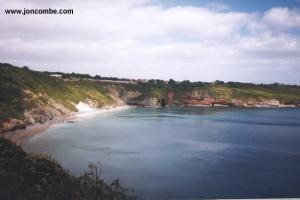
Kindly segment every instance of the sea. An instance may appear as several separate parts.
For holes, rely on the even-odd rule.
[[[100,163],[102,170],[101,176],[108,184],[118,178],[123,186],[128,188],[142,199],[191,199],[214,198],[271,198],[300,197],[300,108],[243,108],[221,107],[178,107],[148,108],[144,107],[90,115],[50,128],[44,132],[29,139],[23,146],[27,152],[43,152],[49,154],[74,175],[80,175],[87,171],[90,163]]]

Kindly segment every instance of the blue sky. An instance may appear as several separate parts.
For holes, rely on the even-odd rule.
[[[177,80],[208,81],[218,80],[263,83],[271,83],[275,82],[293,84],[300,84],[300,0],[187,0],[183,1],[175,0],[89,0],[85,1],[75,0],[47,0],[43,1],[31,0],[0,0],[1,9],[12,8],[74,8],[74,15],[30,15],[24,16],[0,14],[1,31],[0,36],[0,62],[7,62],[21,66],[26,65],[33,69],[40,70],[86,73],[94,75],[150,79],[154,78],[167,80],[171,78]]]
[[[262,12],[267,10],[273,7],[282,7],[295,8],[299,8],[300,4],[300,0],[220,0],[216,1],[208,0],[162,0],[160,1],[156,1],[160,4],[162,4],[166,6],[203,6],[207,4],[212,2],[216,2],[229,5],[233,11],[248,12]]]

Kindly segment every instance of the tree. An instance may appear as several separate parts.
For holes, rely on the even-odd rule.
[[[154,79],[150,79],[149,81],[148,79],[148,82],[150,85],[154,85],[155,84],[155,80]]]
[[[173,79],[169,79],[168,84],[168,86],[173,87],[177,84],[176,83]]]
[[[23,66],[23,69],[29,71],[30,70],[29,67],[25,66]]]
[[[97,200],[98,194],[98,183],[100,179],[101,181],[102,167],[102,166],[100,162],[99,161],[96,163],[90,163],[88,166],[88,167],[90,171],[88,174],[90,176],[95,177],[95,196]]]
[[[184,87],[190,87],[191,85],[190,81],[189,80],[185,80],[181,82],[180,85]]]
[[[215,83],[215,85],[220,85],[224,84],[224,81],[216,80]]]
[[[102,77],[98,75],[96,75],[95,74],[94,79],[101,79]]]

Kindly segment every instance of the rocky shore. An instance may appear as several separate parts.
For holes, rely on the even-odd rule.
[[[11,129],[9,130],[3,131],[2,134],[3,137],[12,141],[17,144],[21,144],[25,142],[26,142],[26,140],[42,132],[53,126],[63,123],[75,122],[84,118],[90,116],[103,113],[119,111],[129,109],[133,107],[131,106],[126,105],[122,105],[120,106],[106,106],[102,108],[98,109],[96,109],[89,107],[88,109],[80,110],[77,112],[73,112],[67,115],[61,116],[61,118],[57,118],[52,120],[45,121],[44,123],[38,123],[27,125],[25,125],[25,123],[21,121],[17,121],[17,122],[22,124],[21,128],[18,125],[14,126],[10,123]]]
[[[228,107],[232,106],[236,107],[271,108],[277,108],[298,107],[295,105],[282,104],[276,99],[257,101],[253,100],[243,101],[238,99],[226,100],[217,100],[209,96],[185,96],[179,101],[173,100],[171,94],[166,100],[153,97],[148,97],[138,101],[130,101],[130,94],[126,94],[126,99],[114,95],[114,99],[119,103],[111,105],[99,107],[94,102],[79,102],[76,106],[77,112],[72,112],[55,103],[52,107],[49,106],[33,108],[33,109],[25,112],[25,120],[13,119],[7,120],[0,124],[0,134],[18,144],[22,143],[31,137],[45,130],[51,126],[57,124],[71,121],[75,119],[79,119],[83,117],[101,113],[121,110],[130,108],[130,106],[150,107],[171,106],[213,107]],[[164,105],[162,101],[166,102]],[[127,102],[123,101],[127,99]],[[58,106],[61,109],[57,109]]]
[[[35,133],[54,124],[65,122],[74,116],[74,112],[78,116],[82,116],[89,115],[96,112],[105,112],[129,105],[145,107],[183,106],[206,107],[228,106],[237,107],[272,108],[295,107],[300,107],[300,86],[294,85],[272,84],[258,84],[231,82],[226,83],[218,81],[209,83],[207,82],[191,82],[187,81],[177,82],[173,80],[166,81],[160,80],[147,80],[115,81],[100,81],[99,77],[79,74],[65,74],[61,73],[61,77],[54,77],[44,72],[33,71],[26,67],[22,68],[0,63],[0,135],[12,135],[11,132],[17,132],[18,138]]]

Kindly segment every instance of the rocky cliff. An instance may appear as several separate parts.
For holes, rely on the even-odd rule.
[[[43,72],[33,71],[25,67],[21,68],[13,66],[9,64],[0,64],[0,132],[5,132],[11,130],[22,129],[31,124],[40,123],[44,123],[48,121],[59,121],[71,113],[78,111],[76,105],[83,103],[93,108],[100,108],[108,106],[117,106],[127,104],[141,106],[228,106],[251,107],[295,107],[300,105],[300,87],[296,86],[276,84],[262,85],[228,82],[230,83],[216,82],[212,83],[196,82],[192,83],[187,81],[182,82],[154,80],[145,81],[137,80],[108,80],[99,79],[98,76],[92,77],[88,75],[74,74],[64,74],[54,75],[48,72]]]

